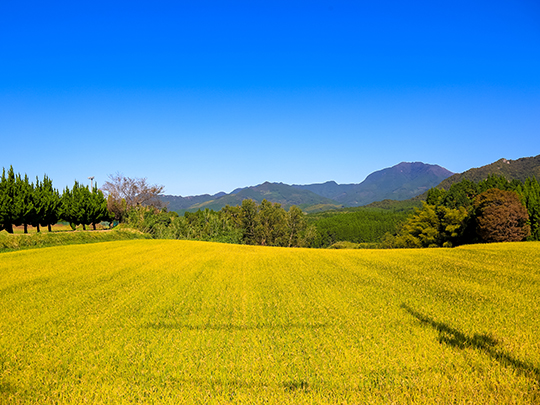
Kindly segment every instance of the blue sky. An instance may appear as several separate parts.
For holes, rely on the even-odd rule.
[[[119,172],[131,177],[147,177],[151,183],[164,184],[166,194],[189,195],[218,192],[269,181],[303,185],[333,180],[339,183],[358,183],[374,171],[408,160],[442,165],[455,173],[488,164],[502,157],[513,159],[540,154],[540,6],[537,1],[309,1],[199,1],[182,2],[3,2],[0,9],[0,167],[9,167],[33,177],[48,174],[59,189],[93,175],[100,185],[113,173]]]

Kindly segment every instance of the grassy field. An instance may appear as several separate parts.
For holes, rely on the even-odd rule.
[[[91,403],[220,403],[318,404],[401,403],[474,404],[540,403],[540,242],[465,246],[453,249],[396,250],[317,250],[255,247],[184,241],[136,240],[45,248],[0,254],[0,403]]]
[[[10,251],[24,249],[30,249],[54,246],[64,245],[94,243],[110,241],[138,239],[149,239],[151,236],[136,230],[118,227],[111,230],[92,230],[82,231],[80,230],[74,231],[68,226],[69,230],[53,230],[52,232],[44,231],[39,233],[30,231],[27,235],[20,232],[9,234],[5,231],[0,231],[0,252]]]

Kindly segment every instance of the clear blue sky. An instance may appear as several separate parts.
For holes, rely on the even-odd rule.
[[[147,177],[151,183],[163,184],[167,194],[188,195],[220,192],[267,181],[304,184],[334,180],[340,183],[358,183],[374,171],[405,161],[421,161],[459,172],[504,158],[513,159],[540,154],[540,6],[537,0],[481,1],[201,1],[103,2],[26,2],[4,1],[0,6],[0,168],[13,165],[16,172],[42,177],[45,172],[59,189],[93,175],[101,185],[111,173],[120,172],[129,177]]]

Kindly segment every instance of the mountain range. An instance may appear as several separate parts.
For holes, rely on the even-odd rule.
[[[386,199],[405,200],[416,196],[441,183],[441,181],[454,174],[443,167],[417,162],[402,162],[395,166],[377,171],[369,175],[363,182],[356,184],[339,184],[333,181],[318,184],[298,185],[291,185],[267,182],[254,186],[236,189],[229,194],[223,193],[185,197],[168,195],[162,196],[162,200],[167,203],[170,211],[193,211],[206,208],[218,210],[227,205],[233,206],[241,204],[243,199],[252,199],[260,203],[264,199],[280,204],[286,209],[292,205],[296,205],[308,212],[324,210],[346,206],[350,207],[359,206]]]
[[[344,207],[356,207],[386,201],[388,206],[392,206],[392,201],[402,201],[410,199],[425,199],[426,192],[432,187],[448,189],[451,185],[465,179],[478,182],[486,178],[491,174],[502,175],[509,180],[516,179],[523,181],[528,177],[540,178],[540,155],[512,160],[500,159],[493,163],[477,168],[473,168],[461,173],[455,174],[440,166],[416,162],[405,162],[371,173],[363,182],[356,184],[339,184],[332,180],[322,183],[303,185],[265,182],[256,186],[239,188],[228,194],[222,192],[214,195],[202,195],[186,197],[167,195],[161,197],[171,211],[194,211],[207,208],[217,210],[227,205],[240,205],[243,199],[252,199],[260,203],[264,199],[281,204],[286,209],[292,205],[297,205],[306,212],[320,211]]]

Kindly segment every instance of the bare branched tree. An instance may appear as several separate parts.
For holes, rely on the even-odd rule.
[[[159,197],[164,192],[164,185],[149,184],[146,178],[131,178],[127,177],[122,174],[118,173],[109,176],[109,181],[105,182],[101,189],[107,195],[108,201],[108,209],[115,214],[115,219],[122,220],[127,210],[137,206],[153,206],[160,209],[164,205]]]

